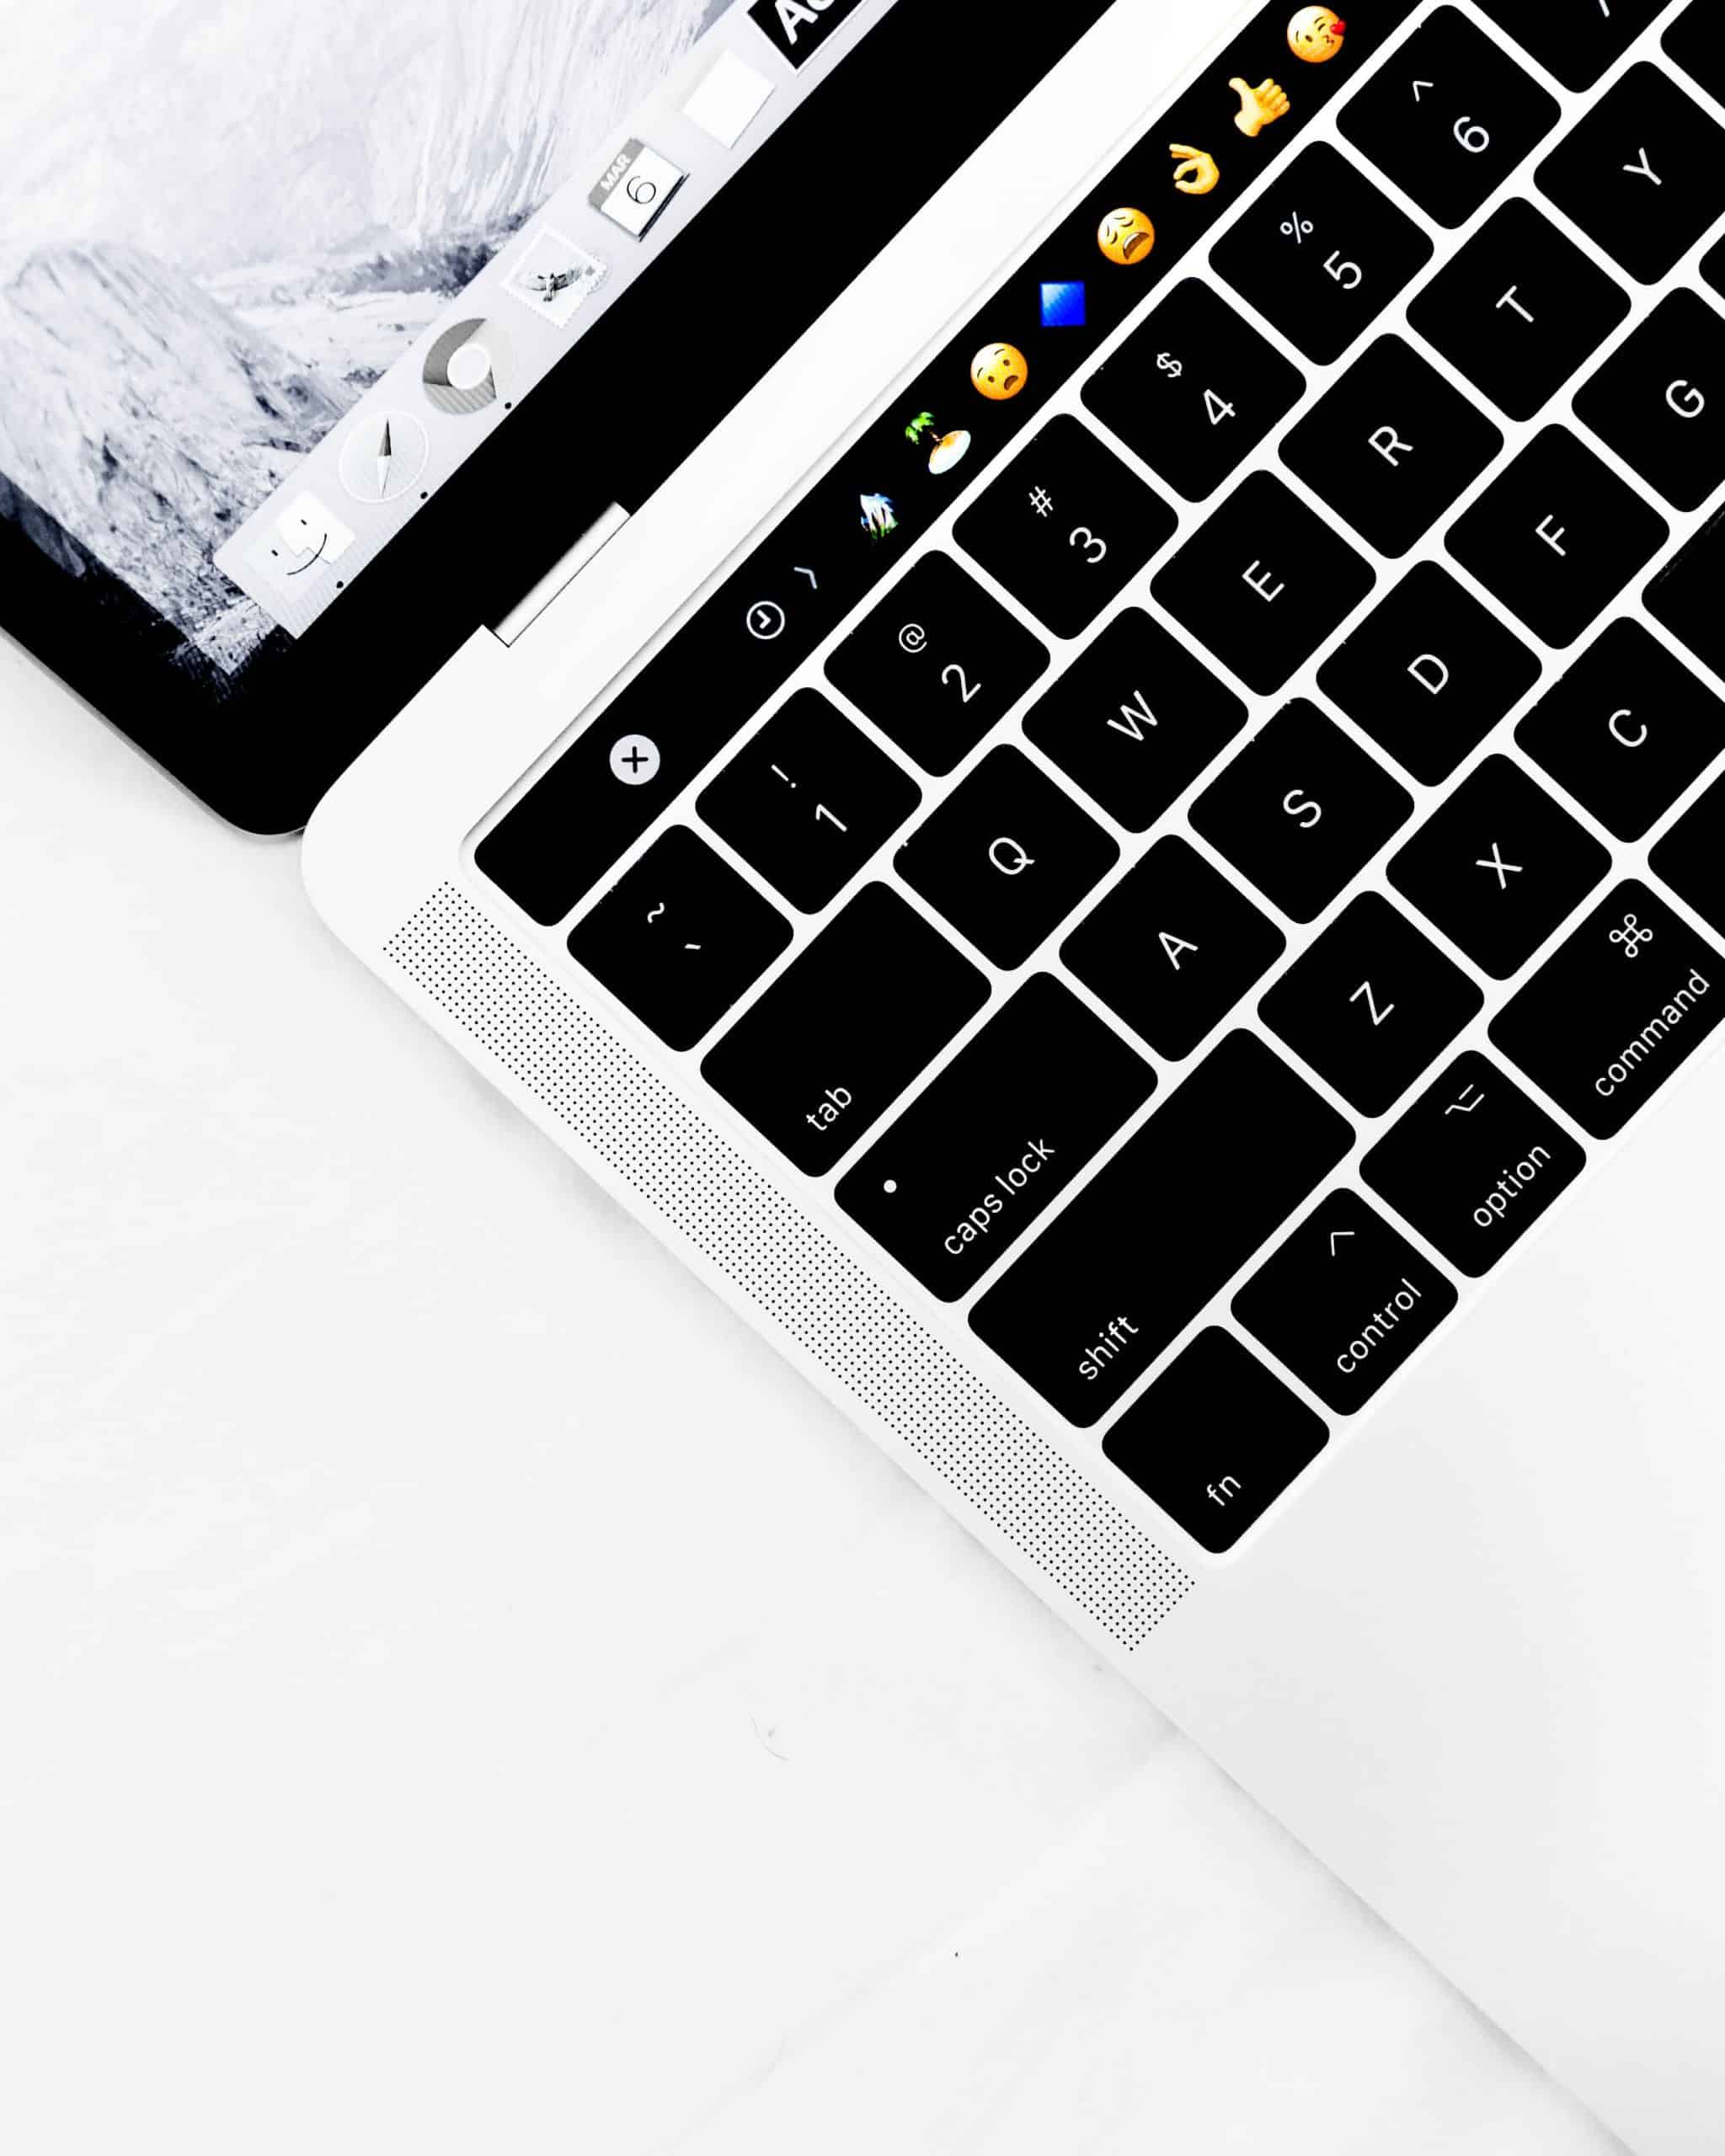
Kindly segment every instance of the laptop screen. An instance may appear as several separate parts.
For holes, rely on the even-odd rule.
[[[653,286],[741,256],[727,205],[740,179],[805,187],[816,127],[827,145],[821,186],[844,243],[873,253],[1101,9],[1098,0],[1016,36],[1010,65],[987,65],[889,175],[834,143],[877,141],[879,101],[910,51],[900,13],[933,24],[946,0],[519,0],[494,8],[303,0],[291,10],[161,0],[118,14],[101,0],[61,0],[13,25],[0,109],[0,622],[197,792],[251,829],[291,829],[335,773],[493,607],[519,595],[603,509],[708,430],[841,288],[846,262],[802,253],[775,291],[740,291],[725,363],[689,383],[630,474],[609,453],[649,321],[662,335],[667,309]]]

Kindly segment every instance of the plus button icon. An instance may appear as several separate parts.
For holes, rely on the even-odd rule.
[[[638,786],[649,782],[659,771],[661,760],[658,747],[650,738],[638,734],[623,736],[611,746],[609,760],[612,775],[625,785]]]

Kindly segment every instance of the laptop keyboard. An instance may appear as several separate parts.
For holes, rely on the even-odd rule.
[[[918,1294],[957,1310],[985,1348],[1209,1551],[1229,1551],[1518,1241],[1708,1036],[1725,1011],[1725,29],[1713,3],[1362,4],[1345,26],[1284,1],[1260,12],[633,676],[481,832],[476,867],[801,1174]]]

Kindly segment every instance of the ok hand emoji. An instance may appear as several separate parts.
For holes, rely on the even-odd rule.
[[[1241,98],[1241,110],[1235,116],[1234,124],[1244,136],[1255,139],[1263,127],[1285,115],[1290,109],[1290,100],[1279,84],[1268,77],[1253,89],[1242,77],[1231,77],[1229,85]]]
[[[1220,179],[1220,169],[1215,158],[1209,153],[1187,145],[1175,143],[1169,146],[1169,154],[1178,161],[1172,176],[1176,190],[1192,195],[1204,195],[1214,190]]]

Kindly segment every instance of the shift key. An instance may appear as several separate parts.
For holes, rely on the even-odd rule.
[[[964,1295],[1024,1233],[1152,1092],[1156,1081],[1151,1065],[1053,975],[1033,974],[841,1180],[835,1193],[840,1205],[937,1297],[950,1302]]]
[[[1226,1037],[975,1307],[969,1319],[978,1335],[1066,1419],[1087,1428],[1101,1419],[1348,1150],[1354,1137],[1348,1123],[1257,1036],[1239,1031]]]

